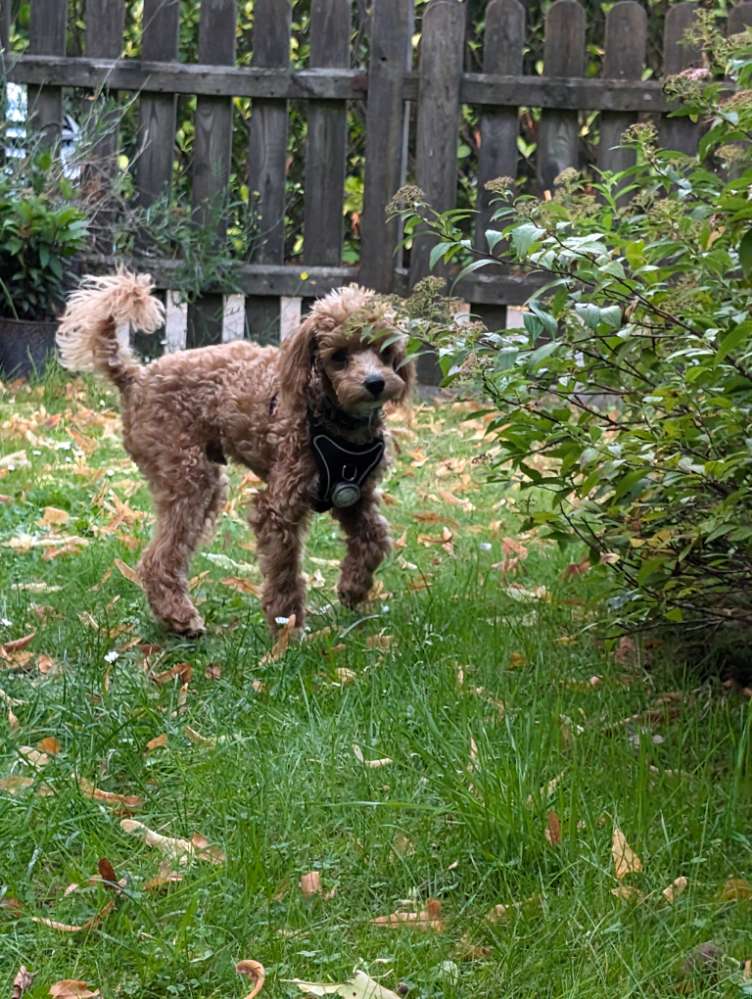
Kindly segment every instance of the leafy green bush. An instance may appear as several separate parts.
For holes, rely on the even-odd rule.
[[[73,192],[63,182],[52,191],[48,182],[52,158],[49,153],[40,153],[28,162],[25,169],[15,169],[0,176],[0,316],[38,321],[53,319],[63,304],[66,290],[66,275],[72,258],[85,247],[87,227],[85,215],[79,208],[67,201]]]
[[[572,170],[561,176],[551,201],[514,197],[512,180],[492,181],[499,198],[494,228],[486,233],[488,253],[474,255],[456,217],[436,215],[413,188],[402,192],[394,207],[432,227],[439,239],[433,253],[434,262],[462,261],[465,271],[485,266],[490,275],[502,257],[513,257],[546,273],[551,279],[529,304],[522,329],[489,333],[473,323],[444,332],[440,359],[448,381],[471,377],[481,384],[498,412],[489,430],[500,446],[495,475],[519,478],[526,490],[526,528],[536,528],[563,544],[575,540],[587,544],[593,562],[611,566],[615,586],[609,608],[622,627],[679,624],[684,632],[752,625],[752,145],[752,35],[722,39],[705,19],[701,32],[712,44],[709,70],[690,71],[670,83],[684,113],[708,123],[696,158],[657,148],[652,124],[630,127],[623,141],[634,149],[637,163],[626,171],[590,182]],[[731,78],[738,88],[734,94],[712,76]]]

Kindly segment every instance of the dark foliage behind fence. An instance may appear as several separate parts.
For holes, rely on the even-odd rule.
[[[385,205],[404,180],[414,180],[440,211],[456,204],[459,123],[463,104],[477,108],[479,141],[475,167],[478,215],[476,238],[480,247],[490,211],[485,182],[498,175],[517,176],[520,109],[539,108],[536,180],[544,191],[564,168],[578,166],[580,126],[584,113],[600,111],[598,165],[606,170],[626,166],[628,153],[615,147],[623,130],[640,115],[662,115],[662,141],[666,147],[692,151],[698,128],[686,119],[665,119],[667,105],[659,79],[642,80],[646,63],[647,13],[637,0],[620,0],[606,14],[602,77],[586,78],[585,11],[576,0],[555,0],[546,16],[543,75],[522,75],[527,13],[520,0],[487,0],[481,72],[466,72],[466,4],[458,0],[430,0],[417,22],[412,0],[373,0],[368,16],[368,65],[352,66],[352,0],[311,0],[308,67],[290,68],[291,4],[286,0],[254,0],[251,66],[236,66],[237,0],[201,0],[197,63],[179,62],[180,0],[143,0],[141,59],[121,59],[127,0],[86,0],[84,56],[67,55],[67,0],[32,0],[28,52],[6,56],[7,78],[29,86],[30,126],[52,140],[61,125],[65,88],[129,93],[138,100],[137,153],[131,164],[138,200],[146,207],[164,194],[173,179],[177,95],[196,95],[190,188],[195,219],[221,239],[228,222],[219,206],[230,181],[231,153],[238,126],[232,98],[251,98],[246,179],[259,233],[248,260],[237,267],[234,284],[244,295],[249,335],[267,338],[278,336],[281,298],[315,296],[352,279],[381,290],[404,292],[428,271],[428,245],[418,238],[408,257],[399,247],[398,224],[385,221]],[[365,175],[359,263],[343,265],[343,204],[348,143],[348,101],[365,107]],[[284,223],[289,165],[288,125],[291,102],[301,108],[306,120],[302,262],[286,260]],[[506,305],[522,303],[536,285],[534,277],[502,271],[492,276],[470,275],[456,291],[493,324],[503,323]],[[701,55],[682,40],[696,13],[694,3],[671,5],[665,21],[663,71],[666,75],[697,65]],[[188,345],[213,342],[221,338],[223,289],[217,287],[189,307]],[[739,31],[752,22],[752,2],[731,9],[727,30]],[[149,260],[149,268],[163,288],[170,288],[175,261]],[[98,150],[105,158],[118,152],[118,118]],[[0,0],[3,37],[10,37],[10,0]],[[422,33],[414,66],[414,32]]]

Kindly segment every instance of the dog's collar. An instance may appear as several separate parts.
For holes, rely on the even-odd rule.
[[[360,499],[363,485],[383,459],[385,444],[382,434],[368,444],[355,444],[336,437],[312,420],[310,426],[311,444],[319,475],[318,491],[313,504],[316,512],[325,512],[334,507],[342,509],[354,506]]]

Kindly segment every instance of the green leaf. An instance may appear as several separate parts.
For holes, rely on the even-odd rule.
[[[729,353],[736,350],[739,346],[747,341],[752,331],[752,321],[748,320],[739,324],[724,336],[721,340],[715,355],[715,361],[721,361],[727,357]]]
[[[517,253],[520,257],[526,256],[531,248],[539,238],[545,234],[544,230],[532,223],[528,222],[512,230],[511,235],[512,243]]]
[[[745,278],[749,278],[752,273],[752,229],[750,229],[744,235],[739,246],[739,257],[741,266]]]

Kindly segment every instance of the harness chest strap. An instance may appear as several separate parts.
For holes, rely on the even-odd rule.
[[[358,445],[335,438],[314,424],[311,428],[311,444],[319,475],[318,493],[313,508],[318,512],[325,512],[334,507],[342,509],[352,506],[359,501],[363,485],[382,460],[385,449],[383,435],[367,445]]]

